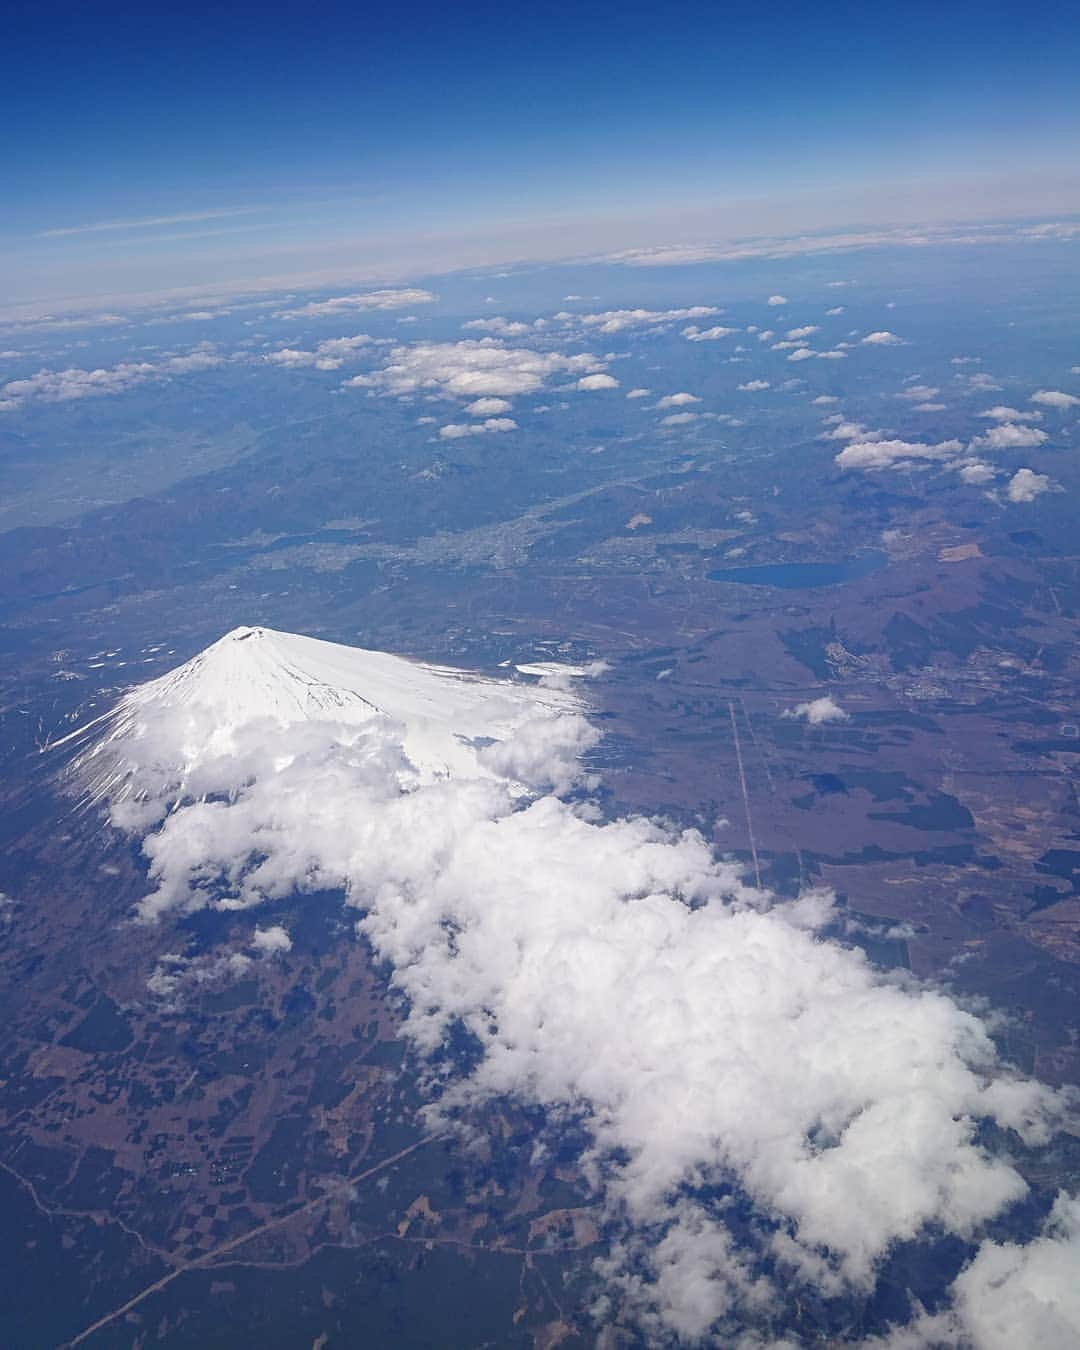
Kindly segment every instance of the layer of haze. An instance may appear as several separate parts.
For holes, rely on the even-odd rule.
[[[313,14],[294,6],[143,8],[119,4],[18,12],[10,22],[0,104],[19,141],[5,172],[5,212],[0,234],[0,282],[12,303],[294,276],[391,276],[719,237],[866,224],[1060,214],[1080,209],[1075,150],[1080,124],[1074,74],[1080,66],[1080,28],[1074,7],[1054,2],[1021,11],[1014,4],[798,5],[782,0],[771,5],[555,4],[536,9],[479,4],[390,10],[330,5]]]

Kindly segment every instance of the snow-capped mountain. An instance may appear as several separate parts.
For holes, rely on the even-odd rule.
[[[239,627],[168,674],[127,691],[112,711],[65,740],[90,741],[73,762],[77,775],[93,799],[122,800],[162,792],[168,782],[179,793],[209,762],[236,753],[241,732],[248,741],[253,727],[262,727],[270,746],[288,740],[293,754],[297,738],[286,734],[307,724],[373,730],[391,726],[413,782],[428,782],[449,777],[489,777],[500,745],[508,745],[533,723],[567,718],[580,725],[582,701],[566,688],[511,679],[498,679],[262,627]]]

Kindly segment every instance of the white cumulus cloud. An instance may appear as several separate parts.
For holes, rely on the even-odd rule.
[[[466,406],[464,411],[473,416],[487,417],[508,413],[512,407],[510,401],[501,398],[485,397],[476,400]]]
[[[576,322],[587,328],[595,328],[601,333],[612,334],[636,327],[651,327],[668,323],[709,317],[720,312],[716,307],[704,306],[694,306],[686,308],[655,311],[641,308],[616,310],[578,315],[555,316],[562,319]]]
[[[1048,438],[1046,433],[1039,428],[1028,425],[1021,425],[1005,422],[997,425],[973,440],[973,447],[984,446],[991,449],[1003,449],[1033,447],[1045,443]]]
[[[372,344],[373,339],[366,334],[322,341],[313,349],[282,348],[267,354],[265,359],[271,363],[291,368],[313,367],[322,370],[338,370],[347,362],[354,359],[358,352]]]
[[[265,927],[257,926],[252,937],[251,945],[258,954],[265,956],[288,953],[292,947],[292,940],[287,930],[281,924]]]
[[[1032,469],[1025,467],[1017,470],[1008,483],[1007,490],[1008,499],[1015,503],[1029,503],[1042,494],[1052,489],[1052,482],[1049,476],[1036,473]]]
[[[438,298],[428,290],[414,288],[398,288],[377,290],[334,297],[321,301],[314,301],[299,307],[275,312],[274,317],[286,319],[331,316],[366,310],[386,311],[434,302]]]
[[[812,725],[817,725],[833,722],[840,722],[850,720],[849,715],[831,696],[826,695],[819,698],[798,704],[793,708],[785,710],[782,715],[786,718],[798,719],[802,718]]]
[[[1040,390],[1031,396],[1031,401],[1049,407],[1061,410],[1066,410],[1080,405],[1080,397],[1063,391],[1053,390]]]
[[[682,330],[682,335],[689,341],[699,342],[720,340],[738,332],[738,328],[726,327],[717,325],[703,330],[693,325],[691,325]]]
[[[212,370],[224,364],[224,358],[210,348],[200,348],[186,354],[163,358],[156,361],[123,362],[111,367],[91,369],[69,368],[61,370],[42,369],[31,376],[8,382],[0,387],[0,408],[15,409],[29,402],[59,403],[124,393],[149,381],[159,380]]]
[[[961,453],[963,447],[961,442],[954,439],[931,444],[893,439],[852,442],[835,457],[836,464],[843,469],[857,469],[873,471],[908,465],[915,463],[947,460]]]
[[[537,392],[554,376],[569,374],[573,375],[602,371],[604,362],[589,354],[569,355],[506,346],[489,338],[445,343],[420,343],[392,348],[383,367],[371,373],[346,381],[346,387],[371,389],[374,393],[404,396],[432,390],[449,398],[509,397]]]
[[[1000,422],[1010,422],[1037,421],[1042,419],[1042,413],[1038,411],[1023,411],[1004,405],[996,405],[978,414],[979,417]]]
[[[611,1240],[599,1272],[615,1305],[636,1313],[650,1344],[674,1335],[735,1345],[739,1335],[768,1335],[787,1302],[873,1290],[880,1262],[893,1246],[936,1231],[979,1240],[981,1226],[1023,1198],[1027,1188],[1008,1153],[978,1132],[983,1120],[1034,1148],[1049,1141],[1062,1107],[1053,1091],[1004,1069],[983,1023],[939,991],[879,973],[862,954],[832,937],[834,898],[818,890],[786,903],[746,885],[738,865],[717,856],[704,835],[638,816],[613,817],[569,789],[592,790],[580,757],[597,738],[573,695],[515,682],[495,683],[276,634],[288,669],[260,665],[245,634],[234,634],[229,659],[260,677],[209,683],[197,664],[129,696],[81,763],[92,784],[112,798],[112,821],[140,837],[151,890],[139,910],[149,920],[206,907],[242,912],[269,899],[337,889],[408,1007],[402,1031],[421,1057],[437,1052],[462,1031],[476,1048],[466,1064],[448,1065],[427,1120],[447,1127],[485,1103],[512,1099],[573,1122],[588,1138],[581,1165],[594,1184]],[[985,1242],[953,1290],[957,1317],[1020,1330],[1009,1344],[1050,1344],[1042,1335],[1074,1326],[1076,1213],[1065,1203],[1039,1241],[1014,1248]],[[326,693],[319,703],[282,697],[297,663]],[[846,715],[828,696],[799,705],[792,714],[820,724]],[[422,772],[423,756],[451,755],[449,772]]]
[[[483,434],[500,434],[518,429],[518,424],[514,419],[506,417],[488,417],[482,421],[465,424],[447,424],[440,428],[439,434],[442,439],[456,439]]]

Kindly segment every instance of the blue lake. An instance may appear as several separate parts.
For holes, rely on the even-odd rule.
[[[887,564],[887,555],[880,553],[870,553],[857,557],[836,562],[779,563],[727,568],[708,573],[708,579],[712,581],[775,587],[785,589],[803,589],[837,585],[857,579],[883,569]]]

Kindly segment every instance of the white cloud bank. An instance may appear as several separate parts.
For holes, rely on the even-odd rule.
[[[854,441],[835,457],[835,462],[843,469],[856,469],[873,471],[911,465],[916,463],[949,460],[963,451],[963,443],[954,439],[931,444],[894,439]]]
[[[109,800],[114,824],[141,836],[152,889],[139,910],[147,921],[202,907],[244,910],[268,898],[338,887],[408,1005],[404,1031],[422,1056],[441,1048],[453,1027],[463,1027],[478,1047],[474,1067],[458,1070],[429,1114],[440,1121],[507,1095],[583,1124],[592,1140],[583,1161],[616,1233],[601,1270],[613,1308],[636,1313],[653,1343],[672,1335],[741,1346],[777,1344],[770,1330],[806,1288],[827,1297],[871,1292],[878,1263],[894,1242],[918,1238],[928,1225],[967,1237],[1026,1193],[1010,1157],[991,1151],[976,1132],[984,1118],[1036,1145],[1048,1140],[1060,1106],[1051,1090],[1004,1070],[982,1023],[943,994],[877,972],[860,953],[827,938],[833,898],[817,891],[785,904],[745,885],[737,865],[718,858],[703,836],[640,817],[605,819],[591,801],[566,794],[575,782],[588,789],[580,757],[597,738],[574,695],[559,688],[490,681],[263,630],[239,630],[178,671],[127,696],[77,763],[90,792]],[[1011,1250],[987,1242],[954,1287],[952,1317],[966,1330],[1005,1316],[1024,1333],[1010,1344],[1037,1344],[1043,1326],[1080,1332],[1069,1261],[1076,1235],[1076,1212],[1067,1203],[1040,1242]],[[726,1185],[753,1208],[738,1242],[727,1224]]]
[[[415,288],[396,288],[379,290],[333,297],[323,301],[314,301],[299,307],[275,312],[274,317],[287,319],[334,316],[362,311],[387,311],[435,302],[437,297],[428,290]]]
[[[653,311],[641,308],[616,310],[579,315],[561,314],[555,317],[559,320],[579,323],[586,328],[593,328],[604,334],[612,334],[636,327],[653,327],[674,322],[709,317],[721,312],[715,307],[705,306],[695,306],[686,308]]]
[[[31,376],[9,382],[0,387],[0,410],[13,410],[29,402],[59,403],[124,393],[149,381],[167,379],[214,369],[224,364],[224,359],[211,348],[207,347],[152,362],[124,362],[113,366],[89,370],[77,368],[58,370],[43,369]]]
[[[509,397],[537,392],[555,375],[583,376],[602,372],[605,362],[590,354],[566,355],[505,346],[492,338],[443,343],[421,343],[391,348],[385,365],[378,370],[346,381],[346,387],[368,389],[377,394],[407,396],[431,390],[448,398]]]

